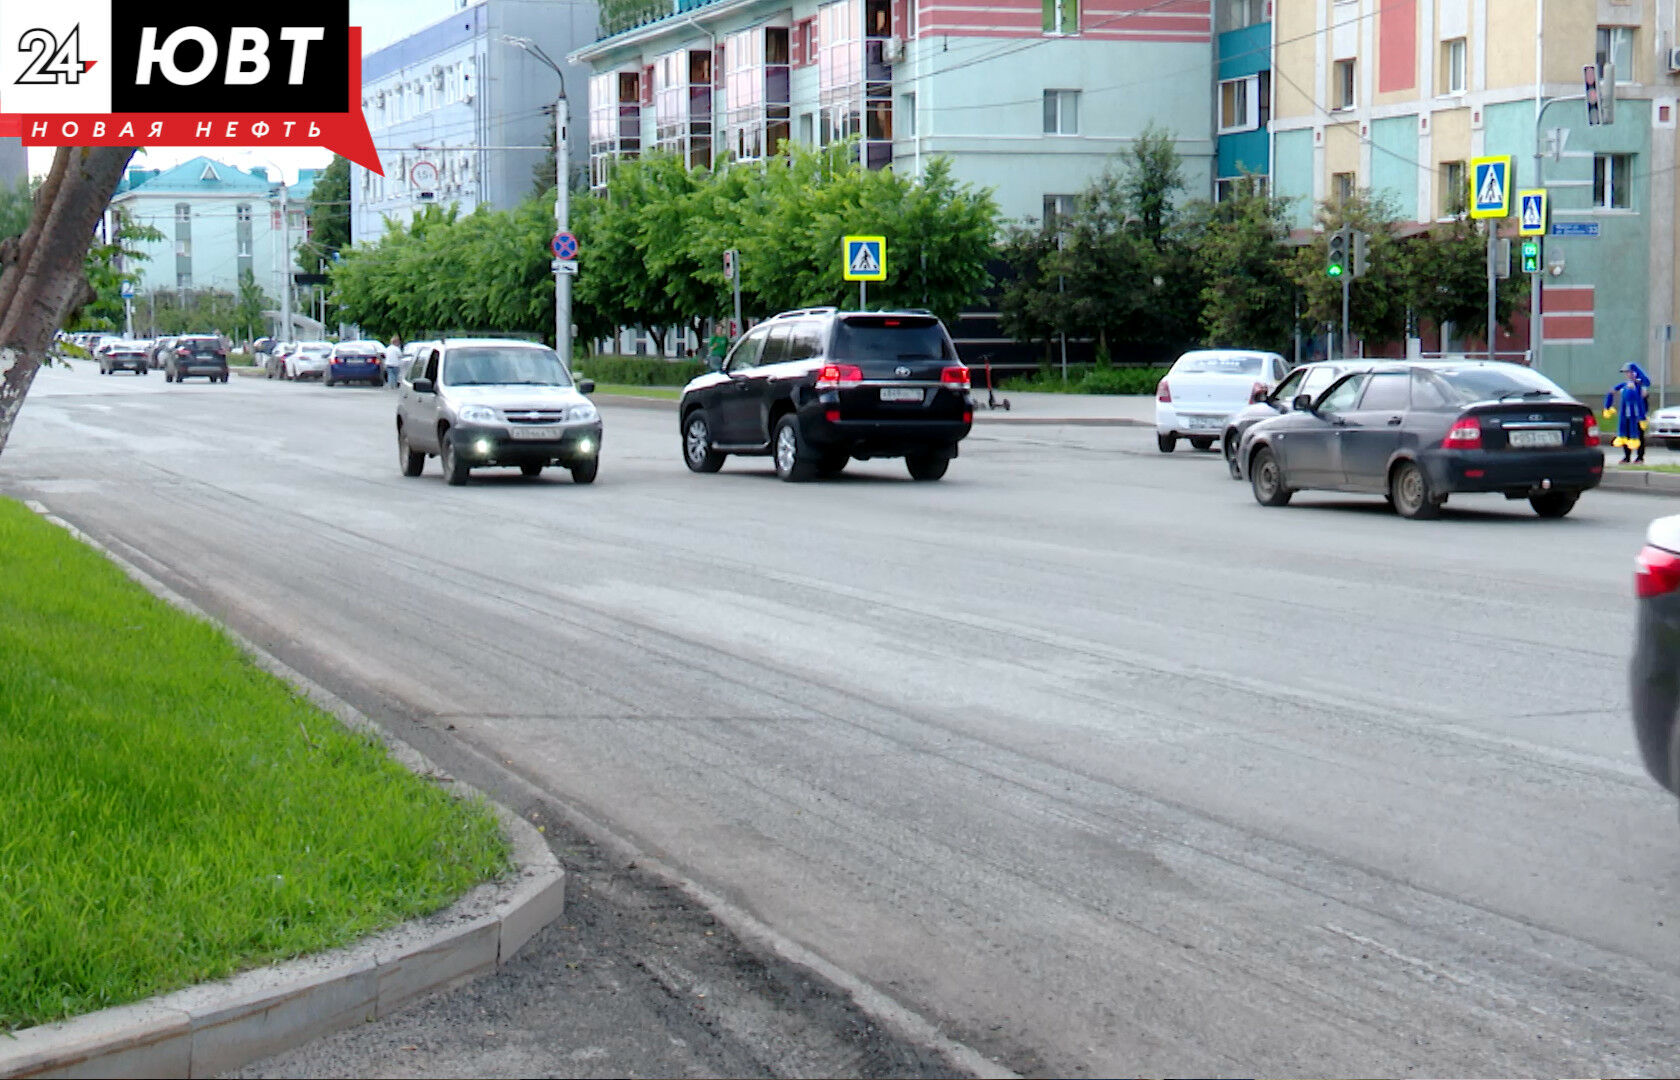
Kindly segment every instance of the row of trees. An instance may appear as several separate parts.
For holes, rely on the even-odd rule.
[[[574,290],[574,318],[584,339],[608,336],[618,326],[644,326],[660,340],[670,328],[703,326],[732,312],[731,287],[723,272],[722,252],[737,250],[744,310],[757,316],[796,307],[849,302],[857,288],[841,280],[841,235],[884,232],[888,237],[888,280],[869,285],[871,303],[923,307],[951,320],[986,288],[998,221],[991,195],[953,180],[947,162],[935,162],[920,181],[860,167],[850,144],[818,150],[794,148],[771,165],[737,164],[713,170],[689,170],[676,156],[654,155],[619,165],[608,197],[576,200],[571,225],[580,240],[579,273]],[[378,243],[349,251],[331,270],[335,298],[345,318],[380,336],[484,330],[546,334],[552,330],[553,285],[546,242],[553,226],[552,192],[505,213],[481,207],[470,215],[429,208],[408,225],[394,225]]]
[[[1486,240],[1468,221],[1458,220],[1406,238],[1400,232],[1401,217],[1391,204],[1365,194],[1318,210],[1321,231],[1307,244],[1292,243],[1288,201],[1268,195],[1262,183],[1251,177],[1235,197],[1216,203],[1179,201],[1185,186],[1181,163],[1168,133],[1150,129],[1115,168],[1107,170],[1078,197],[1075,210],[1063,219],[1014,227],[1006,231],[1001,248],[1011,273],[999,292],[1005,332],[1049,345],[1058,334],[1095,340],[1099,360],[1127,357],[1120,350],[1156,353],[1194,343],[1288,350],[1297,331],[1310,335],[1341,319],[1341,282],[1326,275],[1327,235],[1346,224],[1369,235],[1369,271],[1351,284],[1350,324],[1355,335],[1373,342],[1394,342],[1429,325],[1483,326],[1486,312]],[[1500,284],[1497,316],[1506,326],[1527,295],[1526,279],[1514,277]]]

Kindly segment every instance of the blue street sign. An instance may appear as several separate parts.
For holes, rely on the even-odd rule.
[[[120,294],[123,299],[132,299],[135,295],[134,283],[126,281],[122,283]]]
[[[1554,221],[1551,226],[1550,234],[1554,236],[1595,237],[1600,236],[1600,223],[1595,221]]]
[[[569,261],[577,258],[579,247],[578,241],[574,234],[567,232],[557,232],[551,240],[551,249],[556,259]]]
[[[1507,156],[1491,156],[1472,159],[1472,199],[1470,216],[1474,219],[1503,219],[1511,213],[1511,158]]]

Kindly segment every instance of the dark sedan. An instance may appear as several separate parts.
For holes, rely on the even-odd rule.
[[[1294,400],[1303,394],[1315,399],[1342,374],[1355,369],[1367,369],[1370,365],[1364,361],[1317,361],[1294,368],[1272,391],[1233,415],[1227,420],[1221,444],[1232,478],[1241,480],[1242,472],[1237,460],[1237,453],[1243,434],[1256,423],[1292,411]]]
[[[1260,504],[1284,506],[1296,491],[1312,489],[1383,494],[1403,517],[1435,517],[1451,493],[1501,493],[1509,499],[1527,499],[1540,517],[1562,517],[1571,511],[1582,492],[1600,484],[1604,459],[1593,413],[1547,378],[1521,365],[1499,362],[1384,362],[1343,376],[1317,399],[1299,394],[1291,412],[1253,425],[1240,442],[1237,459]]]
[[[1674,738],[1680,694],[1680,515],[1657,519],[1649,526],[1646,543],[1635,563],[1635,590],[1638,612],[1635,650],[1630,666],[1630,694],[1637,742],[1646,768],[1654,780],[1672,793],[1680,789],[1680,741]]]

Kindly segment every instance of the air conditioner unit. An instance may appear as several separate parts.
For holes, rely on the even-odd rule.
[[[1680,48],[1671,48],[1668,52],[1668,69],[1669,73],[1680,73]]]
[[[886,40],[883,46],[883,61],[889,63],[901,62],[905,56],[905,43],[903,39],[895,37]]]

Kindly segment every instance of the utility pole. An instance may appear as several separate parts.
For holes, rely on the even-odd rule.
[[[563,70],[535,41],[527,37],[504,35],[502,40],[526,52],[546,65],[555,73],[560,83],[555,110],[556,132],[556,187],[555,216],[557,233],[569,232],[569,148],[568,143],[569,109]],[[555,304],[556,350],[569,368],[572,360],[571,323],[571,275],[556,271],[556,299]]]
[[[1497,221],[1491,218],[1487,223],[1487,311],[1486,338],[1488,358],[1491,362],[1495,358],[1496,311],[1498,278],[1497,267]]]
[[[292,319],[291,296],[292,281],[290,260],[291,250],[289,234],[289,190],[282,173],[279,189],[279,200],[282,231],[281,276],[282,325],[281,338],[287,341],[294,340],[292,333]]]

